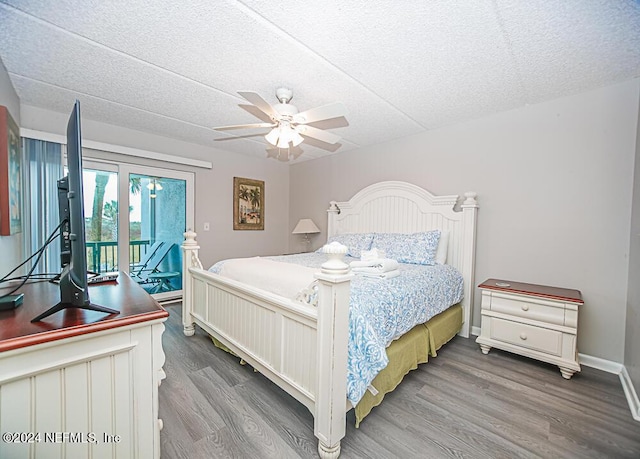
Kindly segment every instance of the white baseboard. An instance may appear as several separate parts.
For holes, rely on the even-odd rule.
[[[614,374],[619,375],[623,369],[623,365],[619,363],[604,359],[580,353],[579,355],[579,363],[582,365],[604,371],[610,373]]]
[[[640,421],[640,400],[627,371],[623,364],[600,358],[584,354],[579,354],[579,361],[581,365],[593,368],[610,373],[619,375],[625,395],[627,399],[632,416],[636,421]],[[471,331],[471,335],[479,336],[481,332],[481,327],[472,326]]]
[[[640,422],[640,400],[637,393],[634,388],[633,384],[627,371],[625,366],[623,366],[619,376],[633,417],[635,420]]]

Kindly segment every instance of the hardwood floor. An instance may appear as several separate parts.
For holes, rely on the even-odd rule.
[[[342,442],[342,458],[534,458],[640,458],[640,423],[633,420],[618,376],[585,367],[570,380],[563,379],[556,367],[494,349],[485,357],[474,340],[457,337],[425,365],[407,375],[400,386],[355,429],[352,411],[347,416],[347,433]],[[199,329],[193,337],[183,336],[179,304],[166,307],[170,313],[163,339],[167,377],[160,387],[160,416],[164,423],[161,438],[162,458],[317,458],[317,441],[313,434],[313,417],[303,406],[249,366],[241,366],[236,358],[214,347],[207,335]]]

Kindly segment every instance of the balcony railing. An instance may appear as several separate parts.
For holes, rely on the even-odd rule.
[[[94,272],[100,272],[118,271],[117,241],[89,241],[86,243],[87,255],[87,269]],[[129,241],[129,260],[131,264],[139,263],[146,252],[150,244],[150,240]]]

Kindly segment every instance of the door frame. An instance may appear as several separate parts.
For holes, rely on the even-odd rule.
[[[83,168],[113,172],[117,172],[118,182],[118,259],[119,270],[128,273],[129,259],[129,243],[130,235],[129,208],[130,204],[129,195],[129,183],[131,174],[164,177],[171,179],[184,180],[186,187],[185,229],[194,228],[195,220],[195,173],[152,166],[146,166],[129,163],[119,163],[101,159],[85,158],[83,162]],[[176,291],[157,293],[152,295],[157,301],[167,301],[182,298],[182,289]]]

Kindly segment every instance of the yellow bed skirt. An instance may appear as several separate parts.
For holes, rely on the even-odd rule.
[[[385,395],[395,389],[409,371],[417,369],[418,365],[427,362],[429,356],[435,357],[439,349],[459,332],[462,324],[462,305],[457,304],[434,317],[426,323],[418,325],[394,342],[387,349],[387,354],[389,358],[389,364],[373,380],[372,385],[378,392],[374,396],[370,391],[366,392],[355,408],[356,426],[370,413],[373,408],[381,403]]]

